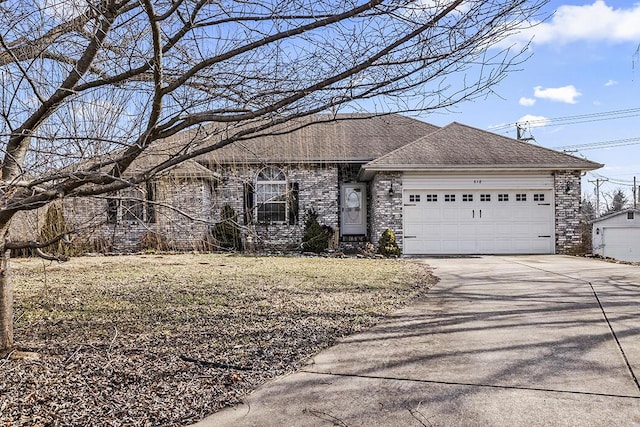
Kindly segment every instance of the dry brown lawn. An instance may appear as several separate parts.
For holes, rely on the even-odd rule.
[[[85,257],[58,264],[35,259],[13,259],[15,293],[16,341],[18,351],[32,352],[24,357],[17,351],[0,360],[0,426],[44,425],[177,426],[192,423],[238,400],[266,380],[297,369],[304,360],[344,336],[372,326],[385,314],[426,293],[434,281],[426,266],[406,261],[373,259],[342,259],[187,254],[108,257]]]

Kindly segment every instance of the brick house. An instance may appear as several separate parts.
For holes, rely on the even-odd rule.
[[[580,243],[579,220],[581,173],[603,166],[593,162],[456,123],[441,128],[400,115],[339,114],[336,121],[324,121],[322,115],[296,122],[296,130],[278,132],[230,145],[175,167],[146,185],[115,196],[67,201],[64,212],[68,221],[89,226],[90,237],[117,251],[137,250],[152,235],[163,235],[168,246],[178,249],[201,248],[213,224],[220,221],[221,209],[227,205],[234,209],[244,242],[259,248],[273,247],[294,249],[300,247],[306,213],[311,210],[317,212],[319,222],[333,231],[336,245],[352,245],[367,241],[376,244],[385,228],[393,229],[404,254],[568,253]]]

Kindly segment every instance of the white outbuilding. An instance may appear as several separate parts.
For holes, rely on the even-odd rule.
[[[597,219],[592,222],[592,233],[593,253],[599,255],[623,261],[636,262],[640,262],[640,209],[629,209],[609,214]]]

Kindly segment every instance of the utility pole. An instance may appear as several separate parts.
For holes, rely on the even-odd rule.
[[[636,209],[637,203],[637,189],[636,182],[636,178],[634,175],[633,182],[633,208]]]
[[[596,207],[595,211],[596,213],[596,217],[599,217],[600,213],[600,185],[608,180],[607,178],[603,178],[603,179],[598,178],[594,181],[587,181],[594,184],[595,184],[596,196]]]
[[[516,123],[517,140],[520,141],[526,142],[531,141],[535,141],[535,139],[531,133],[530,130],[528,131],[530,136],[525,136],[525,131],[526,133],[527,129],[519,123]]]

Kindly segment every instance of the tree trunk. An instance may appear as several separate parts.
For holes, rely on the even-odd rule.
[[[13,291],[9,268],[10,250],[3,250],[0,260],[0,354],[5,353],[13,347],[13,323],[14,319],[13,312]],[[4,244],[2,244],[2,249],[4,249]]]

